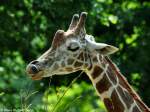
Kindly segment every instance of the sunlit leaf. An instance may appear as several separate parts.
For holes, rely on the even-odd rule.
[[[113,15],[109,15],[109,17],[108,18],[111,23],[116,24],[118,20],[118,17]]]

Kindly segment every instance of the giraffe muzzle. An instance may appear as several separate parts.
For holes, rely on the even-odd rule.
[[[35,63],[38,63],[38,61],[33,61],[27,66],[26,70],[27,74],[34,80],[38,80],[42,79],[43,73],[39,68],[39,66]]]
[[[29,65],[27,69],[28,69],[27,72],[27,73],[32,74],[33,74],[33,75],[38,73],[39,71],[38,67],[36,65],[30,64],[32,65]]]

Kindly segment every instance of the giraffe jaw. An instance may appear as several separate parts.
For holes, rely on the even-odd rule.
[[[29,74],[29,76],[30,76],[32,80],[40,80],[44,78],[49,77],[54,75],[56,74],[52,72],[47,70],[42,70],[37,73],[35,74]],[[51,74],[50,75],[50,73],[51,73]]]
[[[36,74],[30,74],[31,79],[34,80],[41,80],[42,79],[44,74],[43,75],[43,71],[41,71]]]

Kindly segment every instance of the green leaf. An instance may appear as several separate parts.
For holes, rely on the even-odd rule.
[[[118,21],[118,17],[113,15],[109,15],[108,19],[112,24],[116,24]]]

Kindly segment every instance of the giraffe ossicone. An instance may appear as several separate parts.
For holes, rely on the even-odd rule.
[[[88,35],[86,32],[85,27],[85,23],[87,15],[87,13],[86,12],[82,12],[80,16],[80,18],[78,14],[74,14],[70,25],[67,31],[62,30],[58,30],[55,35],[51,46],[45,53],[36,60],[33,61],[29,63],[26,69],[26,70],[28,74],[33,80],[37,80],[54,75],[62,75],[67,74],[81,70],[85,71],[91,80],[98,94],[102,99],[103,100],[106,107],[109,112],[150,112],[149,108],[146,106],[135,92],[128,83],[118,69],[114,64],[107,56],[114,53],[119,49],[115,47],[114,46],[103,43],[97,43],[92,35]]]

